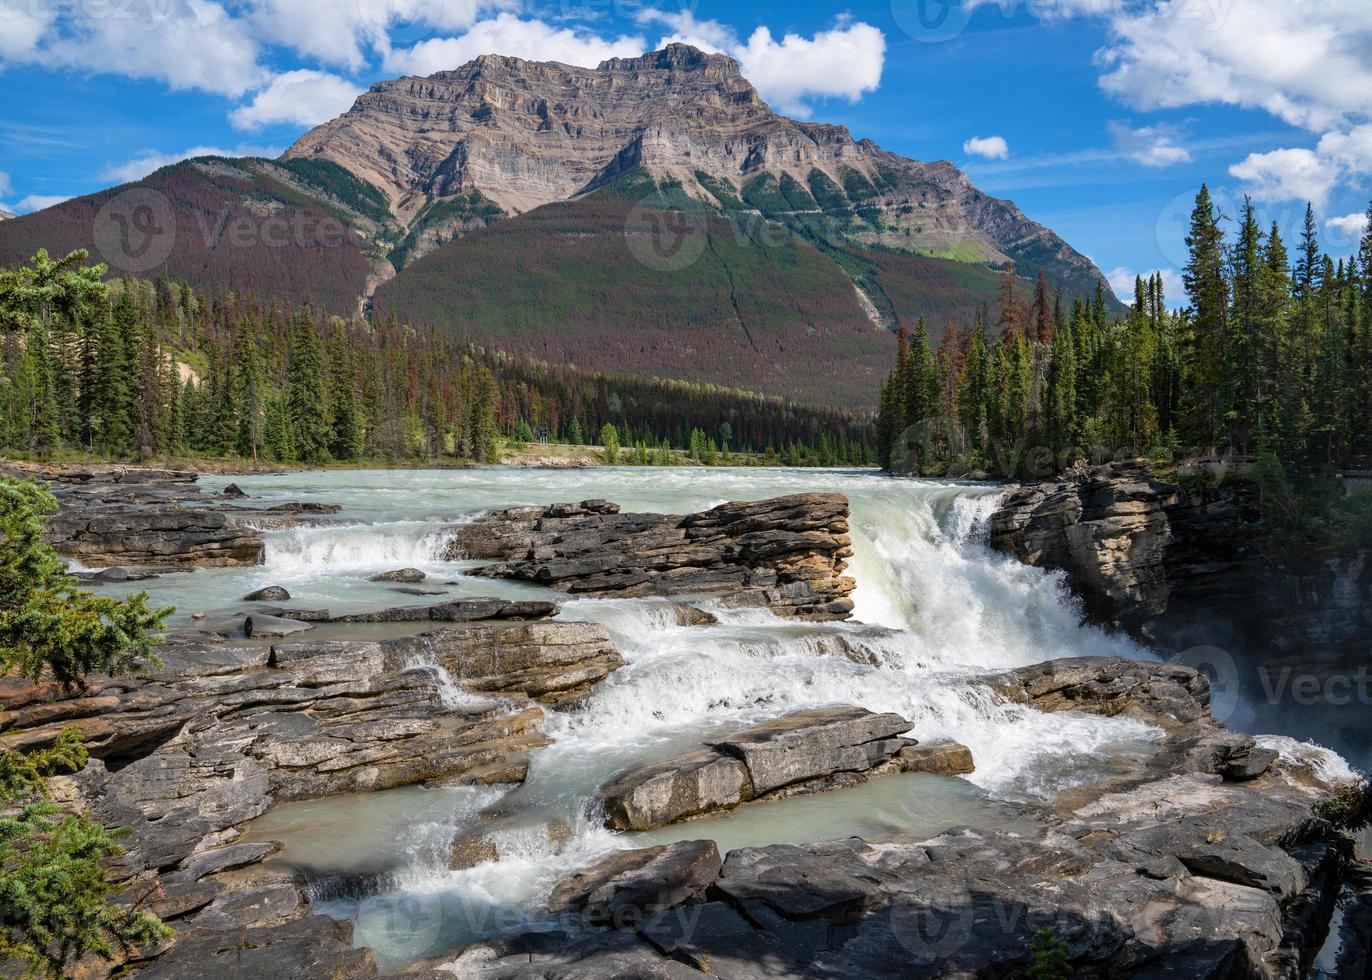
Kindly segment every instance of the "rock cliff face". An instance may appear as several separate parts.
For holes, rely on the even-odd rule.
[[[1148,641],[1177,648],[1212,641],[1217,634],[1236,639],[1250,650],[1293,656],[1316,653],[1333,657],[1365,651],[1372,637],[1372,559],[1355,548],[1314,550],[1301,555],[1271,556],[1262,547],[1261,527],[1251,486],[1240,479],[1227,480],[1214,489],[1188,491],[1154,478],[1144,460],[1084,469],[1060,480],[1012,489],[992,519],[991,546],[1037,566],[1064,571],[1091,619],[1121,627]]]
[[[432,216],[431,203],[477,192],[511,214],[582,195],[637,169],[677,183],[710,204],[720,204],[716,190],[736,199],[750,181],[770,176],[772,195],[780,191],[783,174],[796,183],[782,195],[795,212],[827,210],[830,197],[848,211],[861,207],[883,213],[883,227],[873,224],[859,238],[942,253],[972,249],[985,261],[1039,265],[1078,292],[1088,293],[1101,278],[1094,266],[1051,231],[1027,218],[1013,203],[985,196],[948,162],[926,164],[888,153],[869,141],[855,141],[845,127],[792,121],[771,111],[731,58],[675,44],[640,57],[606,60],[594,70],[487,54],[451,71],[376,83],[348,112],[300,137],[283,159],[328,159],[383,190],[401,223],[420,230]]]
[[[847,499],[839,494],[809,493],[755,502],[729,503],[694,515],[622,514],[614,503],[595,501],[498,511],[456,530],[448,550],[451,559],[499,559],[476,574],[528,580],[573,593],[616,596],[723,594],[734,604],[766,606],[778,614],[812,620],[841,620],[851,614],[854,580],[842,574],[851,555]]]

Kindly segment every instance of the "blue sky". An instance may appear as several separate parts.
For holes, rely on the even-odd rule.
[[[1210,183],[1228,214],[1250,192],[1264,222],[1278,221],[1293,238],[1308,199],[1314,201],[1329,251],[1340,256],[1353,251],[1372,189],[1372,5],[1365,0],[1323,0],[1319,5],[1274,0],[896,0],[845,4],[643,0],[145,0],[0,0],[0,203],[20,212],[136,177],[197,151],[276,155],[309,126],[346,110],[356,92],[378,79],[451,67],[487,51],[591,65],[607,56],[636,54],[677,38],[731,54],[778,111],[843,125],[895,152],[924,160],[947,159],[961,166],[984,191],[1015,200],[1030,216],[1052,227],[1126,289],[1134,273],[1162,270],[1171,282],[1184,260],[1182,241],[1189,202],[1202,180]]]

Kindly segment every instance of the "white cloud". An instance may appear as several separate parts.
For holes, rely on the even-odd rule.
[[[1246,159],[1229,167],[1229,173],[1243,182],[1247,191],[1257,198],[1267,201],[1307,201],[1320,208],[1324,205],[1337,179],[1337,169],[1327,160],[1310,150],[1301,148],[1286,148],[1263,153],[1250,154]]]
[[[13,190],[13,185],[10,176],[5,171],[0,171],[0,195],[7,195]]]
[[[586,67],[593,67],[610,58],[638,56],[645,50],[646,42],[642,36],[623,36],[608,38],[570,28],[558,28],[536,19],[522,19],[508,13],[502,13],[495,17],[477,22],[463,34],[453,37],[429,39],[406,49],[395,49],[384,58],[384,67],[389,71],[422,76],[456,68],[483,54],[500,54],[538,61],[554,61]]]
[[[68,200],[71,196],[61,195],[43,195],[31,194],[22,198],[14,205],[13,210],[19,213],[28,213],[50,207]]]
[[[1181,276],[1174,268],[1136,272],[1125,267],[1115,267],[1104,274],[1118,298],[1123,302],[1132,303],[1135,298],[1135,285],[1137,276],[1142,275],[1146,282],[1149,277],[1156,273],[1162,274],[1164,304],[1170,308],[1177,308],[1186,304],[1186,292]]]
[[[6,61],[23,62],[31,60],[36,54],[40,41],[49,30],[56,18],[55,6],[29,2],[25,0],[0,0],[0,64]]]
[[[250,104],[234,110],[230,115],[230,122],[237,129],[256,130],[270,124],[285,123],[312,126],[338,116],[349,109],[363,89],[335,74],[310,70],[297,70],[275,75],[266,87],[256,93]]]
[[[969,155],[992,159],[1006,159],[1009,154],[1008,144],[1004,138],[998,135],[987,137],[971,137],[963,143],[963,151]]]
[[[729,27],[713,20],[697,20],[690,12],[670,13],[650,9],[639,12],[639,22],[664,24],[672,32],[659,40],[658,47],[675,42],[691,44],[704,50],[725,54],[737,60],[745,77],[755,85],[762,97],[782,112],[805,118],[811,114],[810,100],[819,97],[840,97],[853,102],[879,86],[884,66],[886,43],[884,34],[872,25],[840,18],[830,30],[818,32],[811,38],[788,32],[778,41],[766,26],[758,27],[744,43]]]
[[[1368,215],[1364,212],[1339,216],[1330,217],[1325,221],[1326,226],[1334,232],[1335,245],[1352,245],[1357,244],[1368,227]]]
[[[1372,115],[1372,5],[1363,0],[1324,0],[1320,4],[1293,3],[1288,0],[1164,0],[1144,5],[1119,6],[1110,16],[1110,40],[1097,57],[1105,72],[1100,83],[1109,92],[1144,110],[1213,102],[1262,109],[1293,125],[1316,130],[1331,128],[1348,119]]]
[[[440,32],[448,34],[469,29],[484,11],[517,8],[517,0],[354,0],[330,6],[326,16],[321,16],[319,0],[254,0],[250,17],[257,32],[268,42],[289,47],[301,54],[331,65],[339,65],[355,71],[366,66],[368,48],[387,54],[396,44],[408,48]]]
[[[256,86],[264,73],[257,60],[259,47],[246,22],[212,0],[160,0],[144,3],[97,3],[23,4],[29,10],[51,7],[55,12],[38,39],[19,52],[0,50],[11,61],[82,72],[107,73],[160,81],[175,89],[199,89],[236,97]],[[22,15],[16,22],[27,23]]]
[[[1175,134],[1161,126],[1147,126],[1135,129],[1123,122],[1113,121],[1107,125],[1116,148],[1128,158],[1148,167],[1163,167],[1191,161],[1191,153],[1184,147],[1177,144]]]
[[[252,146],[241,144],[235,149],[226,149],[210,146],[197,146],[181,152],[165,153],[157,151],[148,151],[124,163],[109,168],[102,173],[102,179],[118,183],[137,181],[161,168],[190,158],[207,156],[230,157],[251,156],[273,158],[279,156],[282,151],[279,147]]]

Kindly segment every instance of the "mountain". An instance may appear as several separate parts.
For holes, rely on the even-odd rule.
[[[0,265],[25,261],[40,245],[55,253],[85,246],[118,272],[185,280],[211,290],[234,289],[447,328],[478,342],[589,368],[676,377],[843,405],[869,407],[895,351],[894,328],[925,315],[935,333],[964,325],[995,300],[999,271],[1011,263],[1027,279],[1041,272],[1068,296],[1110,293],[1099,270],[1050,230],[1026,217],[1013,203],[984,195],[948,162],[923,163],[894,155],[838,126],[794,121],[772,112],[730,58],[675,44],[639,58],[609,60],[592,69],[489,55],[449,72],[376,83],[347,113],[304,134],[279,160],[200,158],[165,167],[145,179],[0,223]],[[698,251],[680,269],[663,247]]]
[[[17,217],[14,213],[7,211],[3,209],[0,209],[0,221],[11,219]]]

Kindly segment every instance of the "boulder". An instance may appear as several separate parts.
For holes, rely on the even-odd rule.
[[[505,622],[473,622],[463,627],[385,641],[382,645],[389,664],[403,664],[425,659],[435,663],[464,688],[481,693],[520,694],[553,706],[582,696],[624,662],[601,624],[514,620]]]
[[[248,494],[244,491],[235,483],[230,483],[223,488],[220,495],[227,498],[238,499],[248,498]]]
[[[614,852],[592,866],[559,883],[548,898],[548,910],[555,914],[570,912],[586,915],[591,921],[621,927],[638,925],[646,916],[688,903],[701,894],[719,875],[722,863],[716,844],[711,840],[692,840],[642,849]]]
[[[254,602],[276,602],[289,601],[292,597],[286,588],[275,585],[271,585],[257,590],[243,597],[243,601]]]
[[[904,746],[894,757],[901,771],[946,776],[957,776],[975,772],[974,758],[968,747],[950,740],[938,740]]]
[[[859,707],[848,706],[797,712],[750,727],[710,744],[718,751],[741,759],[748,771],[755,793],[760,796],[783,787],[837,774],[867,772],[913,743],[898,736],[910,730],[913,724],[895,713],[876,714]]]
[[[369,581],[378,582],[403,583],[418,583],[424,581],[427,577],[426,573],[418,569],[412,568],[403,568],[377,574],[371,577]]]
[[[457,835],[452,844],[449,867],[456,871],[504,859],[512,854],[519,856],[527,855],[530,845],[546,849],[548,853],[558,854],[570,838],[570,830],[564,821],[517,813],[506,817],[494,814],[481,814],[476,822],[477,829]]]
[[[851,612],[854,580],[842,574],[851,553],[847,501],[841,494],[811,493],[760,501],[723,504],[707,512],[691,515],[625,514],[604,501],[509,509],[489,514],[453,531],[446,558],[497,561],[474,574],[526,580],[578,594],[625,596],[723,594],[738,602],[765,606],[779,615],[814,620],[845,620]]]
[[[601,787],[597,795],[604,807],[606,826],[621,830],[646,830],[707,813],[725,810],[759,798],[817,792],[862,781],[879,774],[900,771],[906,764],[899,755],[917,744],[895,734],[911,728],[911,723],[895,714],[878,714],[852,706],[795,712],[745,729],[711,743],[707,748],[629,770]],[[955,752],[945,749],[947,765],[953,765]]]
[[[710,749],[705,749],[652,765],[629,771],[601,788],[598,794],[604,805],[607,827],[618,830],[643,830],[666,825],[700,814],[729,809],[756,796],[744,762]]]

